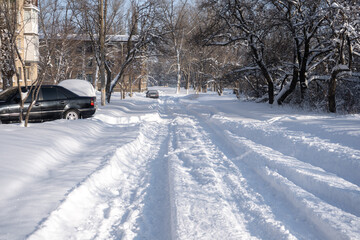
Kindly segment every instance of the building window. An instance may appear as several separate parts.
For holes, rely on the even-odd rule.
[[[26,67],[25,72],[25,77],[27,81],[30,81],[30,68],[28,67]]]
[[[22,75],[22,68],[20,67],[18,67],[19,80],[22,81],[23,76]]]

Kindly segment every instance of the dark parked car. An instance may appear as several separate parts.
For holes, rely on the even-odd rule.
[[[159,98],[159,92],[156,90],[148,90],[146,93],[146,97],[151,98]]]
[[[96,97],[91,97],[79,96],[73,92],[63,87],[55,85],[43,85],[40,90],[37,101],[33,106],[30,114],[29,121],[34,122],[40,122],[49,120],[60,119],[62,118],[71,120],[75,119],[91,117],[96,112]],[[0,93],[0,122],[6,123],[11,122],[18,122],[20,109],[19,104],[21,98],[17,87],[12,87]],[[31,92],[24,105],[24,113],[25,115],[32,99]],[[22,91],[26,93],[26,88],[22,86]]]

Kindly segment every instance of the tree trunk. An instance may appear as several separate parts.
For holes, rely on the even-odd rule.
[[[112,74],[111,70],[107,64],[105,64],[104,68],[105,66],[106,76],[106,85],[105,87],[106,93],[107,95],[110,91],[110,87],[111,83]],[[109,104],[109,101],[108,102]]]
[[[287,97],[295,90],[297,82],[298,82],[298,78],[299,72],[295,66],[293,72],[293,77],[291,83],[290,82],[290,87],[278,98],[277,102],[279,105],[283,105],[282,104]]]
[[[121,97],[122,100],[126,98],[126,91],[127,90],[123,89],[122,88]]]
[[[139,82],[138,85],[139,83],[138,89],[139,87],[139,92],[142,92],[142,80],[143,82],[142,77],[139,78]]]
[[[129,85],[130,91],[129,96],[132,97],[133,95],[133,84],[132,83],[133,79],[133,75],[132,73],[129,77],[129,83],[130,87]]]
[[[333,71],[331,75],[329,83],[328,96],[328,105],[329,111],[335,113],[336,111],[336,100],[335,96],[336,90],[336,75],[337,75],[336,71]]]
[[[100,44],[100,70],[101,90],[101,105],[105,107],[106,101],[106,91],[105,72],[105,22],[104,17],[105,19],[104,12],[104,1],[100,0],[100,11],[99,15],[100,27],[100,32],[99,36]]]
[[[351,71],[352,61],[352,49],[350,39],[347,35],[346,38],[344,34],[342,36],[342,43],[339,52],[339,62],[341,65],[336,66],[332,71],[331,76],[329,81],[328,98],[328,105],[329,111],[335,113],[336,111],[336,80],[338,75],[342,72],[347,72]],[[345,55],[344,46],[346,40],[347,42],[347,47],[349,58],[347,67],[345,64]]]
[[[16,72],[15,75],[17,79],[17,86],[20,99],[19,100],[19,120],[20,124],[23,123],[24,117],[23,119],[23,115],[24,101],[23,100],[21,87],[20,82],[20,76],[18,72]]]
[[[350,71],[350,69],[345,69],[340,68],[333,70],[329,81],[328,98],[328,108],[329,112],[331,112],[335,113],[336,111],[336,96],[335,98],[336,92],[336,80],[339,73],[346,71]]]
[[[273,104],[274,100],[274,87],[273,80],[263,60],[261,56],[261,54],[254,44],[255,44],[253,41],[253,37],[251,37],[250,40],[251,44],[250,45],[252,52],[254,58],[256,62],[259,67],[262,74],[265,78],[267,82],[268,88],[269,104]]]
[[[190,82],[190,73],[189,71],[187,78],[186,79],[186,86],[187,94],[189,94]],[[190,71],[190,69],[188,70]]]
[[[39,83],[36,87],[32,86],[31,89],[33,89],[33,90],[29,92],[27,98],[31,97],[31,103],[29,105],[25,119],[25,127],[29,126],[28,125],[30,115],[30,111],[31,111],[35,102],[36,101],[33,101],[38,99],[38,97],[42,83],[44,78],[42,78],[39,82]],[[31,92],[31,96],[30,94]]]
[[[97,63],[96,65],[95,78],[93,82],[93,85],[96,91],[97,91],[99,90],[98,85],[99,71],[99,67]]]
[[[261,71],[267,82],[268,86],[268,92],[269,100],[269,104],[273,104],[274,100],[274,86],[272,78],[265,65],[262,61],[257,61],[258,66],[260,67]]]
[[[329,111],[335,113],[336,111],[336,101],[335,97],[336,83],[336,79],[335,79],[331,77],[329,84],[328,99],[328,105]]]
[[[223,87],[221,82],[220,82],[217,87],[217,91],[219,96],[222,96],[223,94]]]
[[[303,99],[305,98],[306,88],[307,90],[306,76],[308,60],[310,53],[310,44],[309,42],[310,40],[306,38],[305,41],[304,50],[304,54],[302,58],[301,63],[299,75],[299,79],[301,92],[301,99]]]
[[[176,92],[177,94],[180,93],[181,83],[181,72],[180,57],[180,52],[181,51],[177,50],[177,88]]]

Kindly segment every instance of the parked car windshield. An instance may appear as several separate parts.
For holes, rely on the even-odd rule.
[[[15,94],[17,91],[17,87],[11,87],[13,88],[9,88],[1,92],[0,93],[0,101],[5,101],[7,100],[14,95],[15,95]]]

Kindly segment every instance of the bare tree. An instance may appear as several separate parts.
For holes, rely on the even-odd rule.
[[[200,6],[206,9],[206,21],[208,23],[203,31],[204,39],[206,45],[226,46],[233,44],[238,43],[248,46],[251,55],[258,68],[267,82],[268,89],[269,103],[272,104],[274,100],[274,80],[266,63],[264,54],[266,47],[266,39],[273,26],[264,13],[267,13],[267,1],[256,1],[252,0],[244,1],[235,1],[227,0],[222,2],[212,1],[208,2],[206,1]]]
[[[75,21],[81,34],[80,35],[82,39],[90,38],[94,52],[94,57],[99,70],[101,89],[101,104],[105,105],[108,86],[111,79],[111,70],[107,64],[107,56],[108,54],[106,46],[107,36],[117,34],[119,33],[115,31],[124,31],[118,26],[122,26],[122,19],[121,8],[124,1],[108,0],[84,0],[78,1],[72,0],[68,0],[75,17],[74,21]]]
[[[351,72],[358,70],[357,64],[353,64],[357,53],[359,34],[359,4],[355,1],[316,0],[302,1],[253,0],[239,1],[225,0],[227,1],[200,1],[201,14],[204,20],[200,28],[199,34],[206,45],[219,46],[230,46],[234,49],[244,49],[243,53],[238,64],[231,64],[234,68],[223,68],[220,72],[229,79],[241,78],[246,80],[254,91],[259,79],[254,85],[249,77],[250,72],[260,72],[267,82],[267,88],[270,102],[271,104],[277,91],[276,102],[281,105],[299,86],[299,98],[296,102],[305,104],[309,102],[308,89],[310,83],[322,89],[326,90],[327,94],[322,94],[322,99],[328,101],[328,109],[332,112],[336,111],[335,104],[336,87],[339,80],[343,81],[349,78],[355,84],[357,75]],[[346,91],[352,96],[353,89],[348,87]],[[311,94],[319,98],[320,91],[317,95],[312,88]],[[296,94],[289,99],[296,99],[298,95]],[[247,57],[248,53],[251,59]]]
[[[117,84],[121,81],[128,66],[130,66],[136,59],[140,58],[140,60],[148,55],[149,48],[151,48],[151,44],[159,37],[157,34],[157,27],[155,23],[158,21],[156,11],[158,8],[156,1],[148,1],[140,2],[132,1],[132,19],[128,27],[129,31],[128,39],[126,45],[126,52],[122,63],[116,75],[109,85],[109,90],[107,93],[107,99],[109,103],[110,101],[112,92]]]
[[[16,72],[15,60],[16,54],[16,41],[17,35],[16,28],[18,7],[16,2],[12,4],[8,1],[0,1],[0,67],[3,83],[3,90],[13,85],[12,82],[12,78]]]
[[[287,1],[273,1],[274,6],[278,9],[277,13],[281,16],[278,20],[279,24],[283,24],[287,27],[287,31],[292,34],[293,48],[292,52],[293,56],[293,62],[288,64],[289,66],[293,66],[292,77],[290,84],[286,85],[277,97],[278,104],[281,104],[294,90],[298,82],[300,83],[301,94],[301,98],[304,99],[308,83],[307,79],[309,70],[313,69],[322,61],[327,58],[327,55],[330,51],[328,38],[323,34],[318,33],[326,23],[327,14],[324,14],[323,4],[319,3],[319,1],[297,2]]]
[[[171,55],[173,56],[169,56],[174,59],[174,64],[170,67],[175,67],[176,76],[177,80],[177,85],[176,92],[179,93],[180,89],[181,82],[183,69],[182,62],[184,56],[185,46],[186,42],[188,38],[188,32],[191,31],[189,24],[188,4],[187,0],[182,1],[168,0],[160,0],[159,12],[161,29],[162,41],[162,51],[165,51],[167,56]]]
[[[2,26],[4,27],[1,31],[1,40],[2,44],[1,49],[4,61],[1,70],[4,81],[5,89],[6,88],[12,85],[12,78],[15,73],[19,93],[20,95],[18,100],[19,104],[19,120],[22,124],[24,117],[24,103],[26,99],[29,95],[28,93],[22,93],[21,83],[20,80],[24,79],[26,85],[26,77],[25,60],[19,49],[22,48],[22,41],[19,35],[24,29],[25,23],[22,14],[20,14],[22,5],[17,1],[0,1],[0,13],[2,22]],[[16,65],[16,58],[22,67],[17,68]],[[23,71],[19,71],[20,68]],[[26,122],[24,126],[27,126]]]
[[[340,5],[334,2],[329,7],[331,8],[330,12],[329,27],[331,28],[333,49],[331,59],[333,59],[333,64],[329,81],[328,96],[328,110],[331,112],[336,112],[336,79],[343,73],[351,71],[353,62],[353,51],[354,45],[358,45],[354,47],[358,49],[359,35],[359,31],[360,27],[358,22],[359,18],[358,14],[360,9],[359,5],[355,5],[348,1],[342,1]]]
[[[124,16],[120,13],[124,8],[121,1],[109,0],[101,2],[91,1],[90,0],[76,1],[69,0],[73,10],[77,16],[76,21],[81,31],[87,33],[91,40],[95,51],[95,58],[100,70],[100,76],[103,76],[102,72],[106,73],[106,80],[102,84],[102,102],[103,104],[104,89],[106,94],[106,100],[110,102],[112,92],[117,85],[122,89],[123,94],[128,87],[129,83],[125,81],[124,74],[132,72],[128,68],[136,60],[145,54],[147,50],[146,46],[150,41],[155,20],[154,14],[156,1],[130,1],[129,19],[126,29],[118,26],[124,24]],[[114,56],[114,52],[109,50],[115,47],[113,43],[119,35],[117,34],[127,32],[127,37],[125,45],[121,44],[116,52],[121,53],[121,56],[117,56],[117,61],[111,61]]]
[[[358,37],[355,33],[358,28],[356,21],[359,6],[352,1],[319,1],[302,2],[298,1],[271,1],[278,10],[279,17],[278,21],[286,26],[293,39],[293,63],[287,66],[293,66],[293,71],[287,75],[292,75],[292,80],[282,90],[277,97],[277,101],[280,105],[294,90],[300,82],[301,98],[304,99],[306,90],[310,82],[322,79],[329,79],[328,90],[328,109],[332,112],[336,112],[335,101],[336,80],[338,75],[350,71],[352,62],[352,50]]]
[[[74,17],[71,11],[69,3],[59,0],[49,0],[44,2],[40,0],[39,5],[40,12],[39,15],[40,30],[39,28],[41,38],[40,41],[40,58],[42,62],[43,56],[50,56],[46,78],[44,81],[49,84],[56,84],[69,77],[72,65],[75,65],[75,61],[77,61],[76,52],[78,49],[79,41],[76,41],[77,29],[73,23]]]

